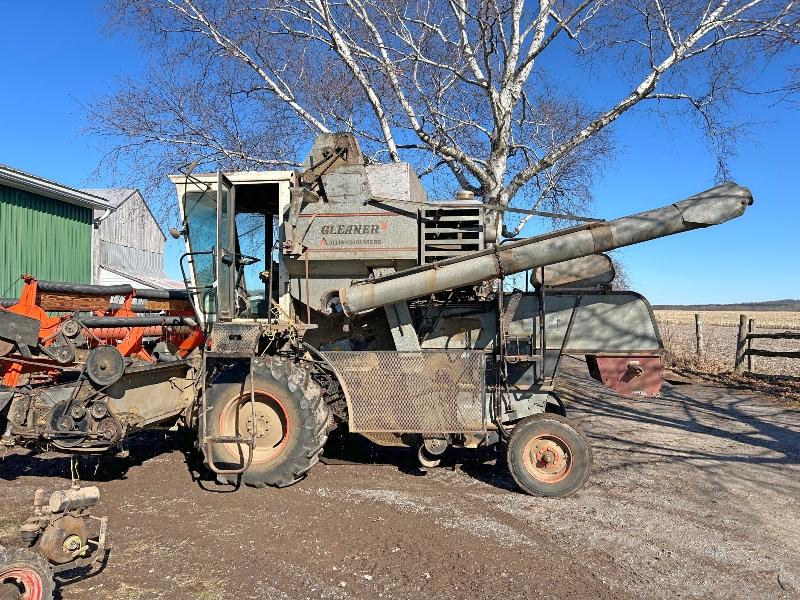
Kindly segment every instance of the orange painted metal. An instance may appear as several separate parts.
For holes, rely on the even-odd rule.
[[[184,358],[190,354],[194,349],[201,346],[205,340],[205,336],[203,332],[199,327],[194,327],[189,336],[187,336],[179,346],[177,354],[180,358]]]
[[[45,346],[50,345],[63,319],[58,317],[51,317],[40,307],[36,304],[37,290],[37,281],[31,275],[25,274],[22,278],[25,283],[18,303],[7,309],[3,309],[16,314],[36,319],[40,322],[39,338],[44,341]],[[15,387],[18,383],[21,376],[24,372],[47,370],[48,369],[17,361],[8,363],[3,371],[2,384],[9,387]]]
[[[86,337],[88,346],[113,345],[126,357],[135,357],[146,362],[156,362],[144,346],[145,338],[158,338],[178,346],[177,355],[183,359],[206,340],[201,328],[182,325],[178,327],[154,326],[130,327],[88,328]],[[39,335],[40,345],[47,347],[53,344],[61,326],[65,321],[74,317],[74,313],[55,316],[48,314],[37,301],[39,294],[36,277],[26,274],[22,278],[25,283],[17,303],[7,309],[0,307],[0,311],[5,310],[37,320],[40,324]],[[0,371],[3,385],[14,387],[18,384],[23,373],[47,373],[56,380],[60,371],[52,369],[59,364],[47,358],[36,357],[28,359],[12,354],[0,360]],[[134,311],[133,305],[136,295],[135,290],[125,298],[121,305],[112,308],[109,295],[106,310],[94,309],[93,315],[103,317],[137,317],[138,313]],[[175,310],[166,310],[162,313],[169,316],[189,316],[183,308]],[[69,305],[70,300],[74,301],[74,294],[61,294],[64,298],[64,306]],[[48,297],[52,300],[58,293],[50,292]]]

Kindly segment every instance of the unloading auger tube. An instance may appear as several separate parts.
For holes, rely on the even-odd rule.
[[[538,268],[576,258],[595,254],[686,231],[716,225],[741,216],[753,200],[750,190],[734,183],[725,183],[668,206],[605,222],[596,222],[497,246],[453,259],[441,261],[410,269],[391,275],[355,283],[339,290],[341,304],[346,314],[351,315],[379,307],[532,269]]]

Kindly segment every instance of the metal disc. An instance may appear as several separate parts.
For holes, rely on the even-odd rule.
[[[103,419],[108,413],[108,408],[105,402],[99,401],[92,404],[90,408],[90,412],[92,417],[97,420]]]
[[[89,354],[86,365],[86,372],[90,380],[97,385],[105,387],[114,383],[120,379],[124,373],[125,365],[123,356],[118,349],[112,346],[100,346],[93,349]]]
[[[67,337],[71,338],[76,336],[80,333],[82,328],[80,323],[74,319],[70,319],[65,321],[61,324],[61,332]]]
[[[560,437],[554,434],[541,434],[529,440],[523,450],[523,461],[525,468],[532,477],[544,483],[557,483],[566,477],[572,468],[573,460],[568,443]]]
[[[46,527],[40,538],[38,547],[43,556],[52,562],[58,564],[63,564],[71,561],[75,558],[74,553],[84,547],[88,537],[86,527],[82,519],[69,515],[67,515],[56,520]]]
[[[86,413],[86,407],[81,404],[73,404],[70,409],[70,416],[74,421],[78,421],[84,417]]]
[[[101,420],[97,428],[97,432],[103,442],[106,442],[112,444],[116,443],[122,437],[122,430],[117,420],[110,416]]]
[[[77,428],[74,420],[69,413],[69,401],[64,401],[54,406],[50,414],[50,428],[58,433],[52,434],[51,440],[53,444],[61,448],[71,448],[79,446],[86,440],[85,432]]]
[[[55,360],[61,364],[67,364],[73,362],[75,358],[75,355],[73,350],[70,346],[64,345],[63,346],[59,346],[52,349],[51,352],[55,358]]]
[[[432,457],[437,457],[442,455],[448,448],[448,443],[447,439],[441,438],[425,438],[424,441],[423,446],[428,454]]]

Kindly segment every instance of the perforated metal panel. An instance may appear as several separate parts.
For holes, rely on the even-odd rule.
[[[256,349],[256,345],[261,334],[261,329],[259,325],[255,324],[231,323],[215,323],[212,328],[210,339],[210,347],[209,356],[223,354],[227,356],[238,356],[243,357],[252,356]]]
[[[483,352],[459,350],[398,352],[387,351],[327,352],[323,354],[334,368],[344,389],[350,413],[350,431],[358,432],[456,433],[481,431],[484,427],[484,371],[485,357]]]

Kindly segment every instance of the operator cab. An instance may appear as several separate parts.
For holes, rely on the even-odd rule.
[[[287,171],[237,172],[171,176],[178,194],[182,220],[182,232],[186,245],[186,252],[181,260],[181,268],[197,315],[204,324],[218,321],[274,319],[280,310],[289,312],[290,302],[282,291],[287,288],[278,257],[282,240],[280,216],[288,205],[293,172]]]

